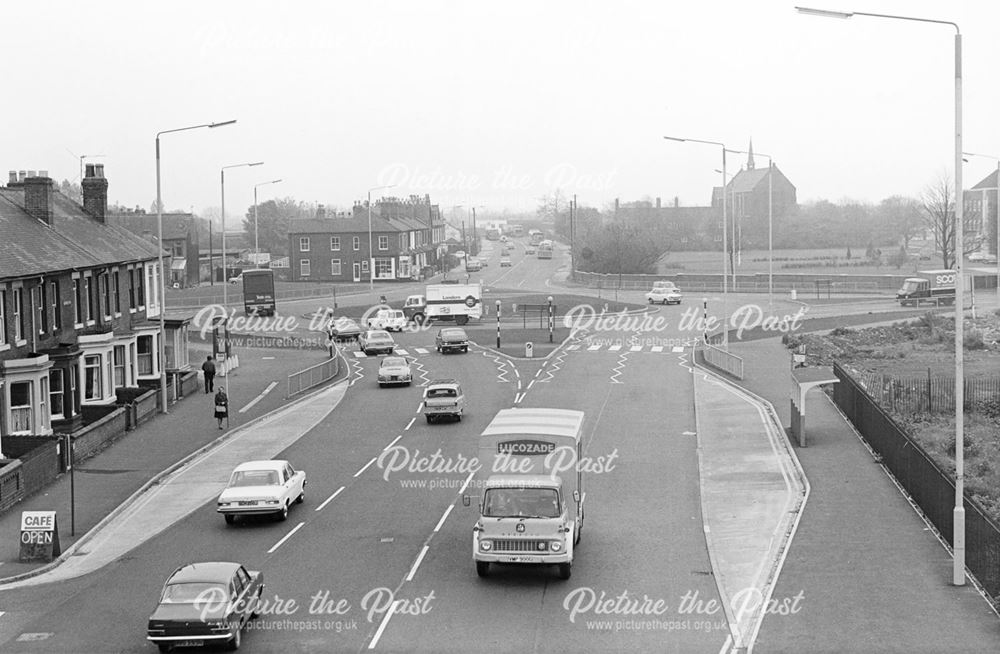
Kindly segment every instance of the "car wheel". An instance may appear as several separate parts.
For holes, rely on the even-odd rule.
[[[487,561],[476,561],[476,567],[477,575],[482,578],[488,577],[489,573],[490,563]]]
[[[302,490],[299,495],[296,499],[296,503],[301,505],[304,501],[305,491],[303,486]]]
[[[430,415],[426,415],[426,421],[428,424],[432,423],[432,416]]]
[[[236,631],[233,636],[227,643],[229,651],[235,651],[239,649],[241,645],[241,625],[237,625]]]
[[[458,414],[456,414],[456,421],[461,422],[462,418],[462,414],[460,413]]]
[[[289,507],[288,503],[286,502],[279,513],[278,516],[279,521],[286,521],[288,517]]]
[[[468,352],[468,346],[464,346],[462,350],[464,354]]]
[[[224,517],[227,525],[231,525],[235,524],[236,520],[236,516],[231,514],[225,514]]]
[[[159,652],[164,653],[173,652],[173,645],[169,643],[158,643]]]
[[[649,300],[648,298],[648,303],[652,305],[653,303],[654,305],[654,301],[651,297]]]
[[[384,388],[385,384],[381,382],[378,382],[378,386],[381,388]]]

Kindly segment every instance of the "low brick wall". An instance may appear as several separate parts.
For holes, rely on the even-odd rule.
[[[113,409],[101,418],[87,425],[71,435],[72,439],[74,460],[79,463],[92,456],[123,436],[127,431],[127,423],[126,409],[122,407],[113,407]],[[87,407],[83,407],[85,418]]]
[[[5,455],[19,459],[22,465],[22,498],[28,497],[53,481],[64,469],[61,457],[59,443],[61,438],[57,436],[8,436],[3,439]]]
[[[23,498],[23,473],[21,461],[16,459],[0,459],[0,511],[5,511]]]
[[[159,409],[159,390],[152,389],[146,392],[134,400],[132,404],[132,415],[133,423],[131,428],[133,429],[143,424],[155,416]]]
[[[180,386],[181,391],[180,396],[183,397],[187,397],[198,392],[200,389],[200,381],[197,371],[190,371],[181,375]]]

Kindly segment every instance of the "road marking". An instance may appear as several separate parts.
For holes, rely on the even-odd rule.
[[[671,349],[673,353],[680,353],[684,351],[684,348],[680,346],[675,346]]]
[[[663,346],[652,346],[651,349],[652,352],[662,352],[663,350]]]
[[[384,617],[377,630],[371,642],[368,647],[368,649],[374,649],[376,646],[384,630],[395,611],[397,606],[402,600],[394,600]]]
[[[394,354],[402,356],[404,356],[408,355],[408,352],[404,349],[395,349]]]
[[[346,488],[342,486],[330,496],[319,505],[314,511],[318,512],[324,508],[338,495]]]
[[[284,543],[306,523],[301,522],[295,527],[287,534],[276,543],[267,553],[270,554],[276,550]]]
[[[239,409],[238,413],[244,413],[260,401],[274,388],[278,385],[278,382],[272,381],[261,393],[243,407]]]
[[[630,351],[635,352],[637,352],[642,350],[642,346],[640,345],[634,345],[630,347]]]
[[[428,350],[424,348],[420,348],[418,347],[413,350],[419,354],[427,354]]]
[[[459,491],[459,495],[464,494],[475,473],[474,472],[470,472],[465,481],[463,485]]]
[[[567,345],[567,350],[576,350],[580,349],[580,345],[578,344],[573,344],[568,346]]]
[[[266,356],[262,357],[262,360],[273,360],[276,358],[273,356]]]
[[[541,374],[542,370],[541,368],[537,371],[536,372],[534,376],[537,378],[540,374]]]
[[[421,401],[418,405],[416,412],[419,413],[422,411],[423,405],[423,401]]]
[[[611,351],[617,351],[621,349],[623,345],[617,344],[616,345],[612,345],[608,348],[610,352]]]
[[[535,382],[537,380],[533,380],[528,384],[527,389],[528,390],[530,390],[532,386]]]
[[[402,434],[400,434],[382,450],[384,451],[388,450],[393,445],[400,439],[402,438]]]
[[[429,545],[424,545],[421,551],[410,570],[406,578],[406,581],[412,581],[413,578],[419,566],[427,552],[429,548]]]
[[[520,392],[520,390],[522,387],[522,385],[520,380],[519,378],[517,384],[517,388]]]
[[[357,472],[354,475],[355,479],[356,478],[361,475],[364,471],[376,461],[376,457],[373,457],[368,463]]]
[[[367,358],[367,356],[364,352],[360,351],[358,351],[353,352],[353,353],[356,358]]]
[[[599,349],[600,349],[601,345],[591,345],[586,349],[589,351],[595,351]]]
[[[410,421],[404,429],[405,430],[409,430],[412,425],[413,425],[415,421],[415,417],[410,419]]]
[[[523,398],[525,394],[526,393],[518,393],[515,398],[514,404],[519,404]]]
[[[448,507],[437,524],[433,531],[437,533],[443,525],[450,513],[454,509],[455,504],[453,503]]]
[[[692,436],[696,435],[696,432],[690,431],[686,431],[682,432],[682,435],[687,436]]]

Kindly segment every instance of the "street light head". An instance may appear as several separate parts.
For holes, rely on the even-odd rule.
[[[238,121],[234,120],[224,121],[225,122],[212,123],[208,125],[209,128],[213,128],[225,126],[234,124]]]
[[[823,17],[845,19],[851,18],[854,14],[853,12],[838,11],[796,6],[795,8],[798,12],[803,14]]]
[[[684,142],[688,139],[674,137],[670,136],[663,136],[664,139],[669,140],[680,142]]]
[[[263,160],[259,162],[255,162],[249,163],[247,165],[252,167],[253,166],[259,166],[264,164]]]

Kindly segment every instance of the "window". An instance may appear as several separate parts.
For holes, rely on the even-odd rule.
[[[61,317],[61,303],[59,291],[59,285],[58,281],[51,281],[49,284],[49,301],[51,305],[51,312],[53,332],[56,332],[62,328]]]
[[[51,416],[57,419],[61,419],[65,417],[64,401],[63,370],[59,368],[54,368],[49,371],[49,396]]]
[[[33,429],[33,418],[31,392],[31,382],[27,381],[10,383],[10,389],[11,433],[31,433]]]
[[[299,248],[301,252],[310,252],[310,237],[300,237],[299,242]]]
[[[410,264],[409,257],[404,256],[399,258],[398,272],[398,276],[403,278],[410,277],[411,274],[410,269]]]
[[[120,315],[121,311],[120,298],[120,283],[119,272],[118,270],[114,270],[111,277],[112,285],[112,301],[115,315]]]
[[[157,281],[157,270],[155,265],[149,265],[145,267],[146,283],[146,296],[148,300],[147,312],[156,314],[159,300],[158,295],[159,287]]]
[[[339,251],[341,248],[341,242],[339,236],[330,236],[330,251]]]
[[[143,276],[142,267],[140,266],[134,270],[136,292],[137,296],[137,306],[140,311],[145,308],[145,289],[143,283]]]
[[[23,288],[14,288],[12,298],[12,319],[14,330],[14,336],[15,344],[24,340],[25,333],[24,326],[23,303]]]
[[[144,335],[137,338],[137,362],[139,375],[151,375],[153,372],[153,356],[152,335]]]
[[[375,268],[375,278],[391,278],[393,269],[392,260],[391,258],[376,258],[374,262]]]
[[[42,427],[46,428],[50,427],[51,421],[51,417],[50,410],[48,406],[50,390],[49,389],[49,379],[46,375],[39,380],[40,386],[39,413],[41,420]]]
[[[300,277],[306,277],[310,275],[311,259],[300,259]]]
[[[7,294],[6,290],[0,290],[0,345],[5,345],[7,342],[6,319],[6,304]]]
[[[361,262],[361,269],[363,273],[367,273],[369,269],[369,263],[367,259],[366,259]]]
[[[82,327],[83,318],[82,303],[82,284],[80,278],[75,278],[72,280],[73,298],[73,318],[74,326],[78,327]]]
[[[44,283],[31,289],[36,322],[36,326],[39,335],[44,334],[47,330],[47,303],[45,299],[45,288]]]
[[[389,246],[389,237],[385,235],[379,235],[378,238],[378,250],[383,251],[388,250]]]
[[[86,355],[84,358],[84,400],[103,400],[101,359],[100,355]]]
[[[93,324],[97,313],[96,299],[91,277],[85,275],[84,280],[84,295],[86,308],[85,317],[87,324]]]
[[[331,259],[331,276],[342,276],[341,260],[339,259]]]
[[[352,242],[353,250],[356,251],[360,250],[360,239],[357,235],[352,238]]]
[[[408,244],[408,235],[405,233],[399,233],[399,243],[398,247],[400,252],[406,251]]]
[[[135,312],[137,306],[136,301],[136,287],[134,278],[133,269],[129,268],[126,272],[128,289],[129,305],[130,312]]]
[[[113,352],[113,359],[114,365],[113,378],[115,387],[123,387],[126,385],[125,372],[125,345],[115,345]]]
[[[106,319],[110,319],[112,311],[111,304],[109,273],[106,271],[100,273],[99,278],[99,283],[100,301],[103,307],[103,314]]]

